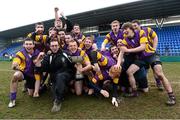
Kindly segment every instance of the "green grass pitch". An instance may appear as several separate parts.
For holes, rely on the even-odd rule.
[[[150,92],[145,94],[140,92],[140,96],[136,98],[123,98],[118,108],[111,105],[111,98],[102,98],[100,99],[96,97],[84,95],[80,96],[68,95],[62,105],[61,111],[55,113],[51,113],[50,110],[52,106],[52,97],[51,92],[47,92],[38,98],[33,98],[29,97],[26,93],[21,92],[22,87],[22,83],[19,84],[19,87],[17,97],[16,107],[12,108],[11,109],[7,107],[9,100],[9,85],[12,73],[11,66],[11,62],[0,62],[0,119],[11,119],[13,118],[18,119],[22,118],[25,119],[31,119],[35,118],[40,119],[55,119],[60,118],[73,119],[93,119],[91,118],[98,119],[133,119],[131,118],[140,119],[180,119],[180,63],[176,62],[177,63],[163,63],[164,72],[171,83],[175,93],[177,101],[176,105],[171,107],[164,105],[167,99],[167,95],[165,91],[158,91],[155,85],[152,75],[152,71],[149,72],[148,78],[149,82]]]

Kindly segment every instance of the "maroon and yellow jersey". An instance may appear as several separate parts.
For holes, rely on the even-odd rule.
[[[79,43],[79,48],[81,48],[81,50],[84,46],[84,44],[85,36],[81,33],[77,35],[75,34],[73,34],[73,36],[76,40],[81,39],[82,41],[83,42]]]
[[[145,30],[140,30],[142,31],[135,31],[135,34],[133,38],[130,38],[126,37],[126,38],[122,40],[122,46],[126,46],[128,49],[135,48],[140,46],[140,44],[146,44],[146,47],[144,51],[140,52],[139,56],[140,55],[142,57],[144,57],[152,55],[154,52],[155,54],[155,51],[153,47],[151,46],[150,45],[148,42],[147,36],[144,31]]]
[[[31,55],[29,55],[25,49],[26,48],[22,48],[19,52],[16,53],[16,57],[13,59],[13,63],[14,62],[18,63],[19,67],[19,70],[23,72],[23,74],[27,75],[28,76],[33,78],[34,76],[34,70],[35,66],[33,62],[33,58],[34,59],[38,56],[39,52],[38,50],[35,50],[33,54]]]
[[[154,30],[149,27],[141,27],[142,30],[144,30],[147,36],[149,44],[153,47],[154,39],[156,36],[157,38],[157,35],[155,31],[152,31]]]
[[[90,60],[88,56],[85,52],[86,51],[81,50],[77,50],[76,52],[71,54],[71,56],[81,56],[83,59],[82,65],[86,65],[86,62],[90,62]]]
[[[47,42],[48,40],[48,36],[46,35],[39,35],[34,32],[30,33],[26,36],[33,39],[35,44],[35,49],[37,49],[42,52],[43,51],[45,51]]]
[[[112,45],[117,45],[117,42],[120,38],[121,40],[125,37],[123,35],[123,31],[120,29],[117,34],[116,36],[113,31],[112,31],[106,35],[105,40],[104,38],[103,44],[105,44],[105,45],[109,43]]]

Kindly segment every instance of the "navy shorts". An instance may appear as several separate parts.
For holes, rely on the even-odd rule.
[[[26,87],[29,89],[34,89],[35,87],[35,80],[36,82],[35,78],[28,76],[24,74],[23,73],[24,77],[24,80],[26,80]]]

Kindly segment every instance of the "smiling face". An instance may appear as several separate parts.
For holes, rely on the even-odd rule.
[[[55,20],[54,25],[57,29],[59,29],[63,28],[63,24],[61,20],[59,19],[60,20]]]
[[[85,48],[87,49],[91,48],[91,47],[93,44],[93,39],[92,41],[91,37],[86,37],[84,43]]]
[[[24,44],[23,45],[23,46],[27,52],[31,54],[34,50],[35,45],[34,44],[33,40],[25,40]]]
[[[37,24],[35,28],[36,33],[41,34],[43,34],[44,30],[44,25],[42,24]]]
[[[66,34],[68,35],[65,35],[65,40],[66,44],[69,44],[70,41],[73,40],[72,36],[70,34]]]
[[[137,23],[132,23],[133,29],[136,30],[140,31],[141,29],[140,25]]]
[[[73,30],[73,31],[75,34],[79,34],[80,32],[80,26],[76,25],[74,25]]]
[[[116,33],[118,32],[120,27],[119,23],[112,23],[111,27],[113,32]]]
[[[59,35],[61,40],[65,40],[65,31],[62,30],[58,32]]]
[[[50,37],[55,38],[57,35],[57,31],[56,30],[52,28],[52,29],[49,30],[49,37],[52,38]]]
[[[130,38],[134,37],[134,33],[135,35],[134,30],[132,24],[133,23],[127,22],[122,25],[123,32],[126,36],[126,37]]]
[[[112,55],[117,55],[118,57],[119,52],[118,48],[115,46],[111,47],[110,50]]]
[[[57,53],[60,47],[58,41],[51,41],[50,44],[50,48],[52,52],[53,53]]]
[[[120,38],[117,42],[117,48],[120,48],[122,44],[122,40]]]
[[[134,33],[133,30],[128,27],[123,30],[124,35],[125,33],[128,38],[129,38],[133,37]]]
[[[76,41],[70,41],[68,47],[68,48],[71,53],[75,53],[78,49],[78,46]]]
[[[114,20],[111,24],[111,28],[112,30],[115,34],[118,33],[118,32],[120,28],[120,22],[118,20]]]

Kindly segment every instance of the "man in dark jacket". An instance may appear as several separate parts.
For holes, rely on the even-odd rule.
[[[67,54],[63,52],[60,48],[58,41],[50,41],[50,45],[51,53],[50,53],[43,58],[44,53],[40,53],[41,59],[42,57],[41,61],[39,58],[39,62],[35,65],[38,67],[37,70],[44,71],[50,73],[50,77],[52,84],[52,89],[54,96],[54,101],[53,106],[51,110],[51,112],[56,112],[60,110],[62,101],[64,97],[65,91],[66,88],[68,83],[72,80],[75,74],[75,68],[71,61],[67,55]]]

